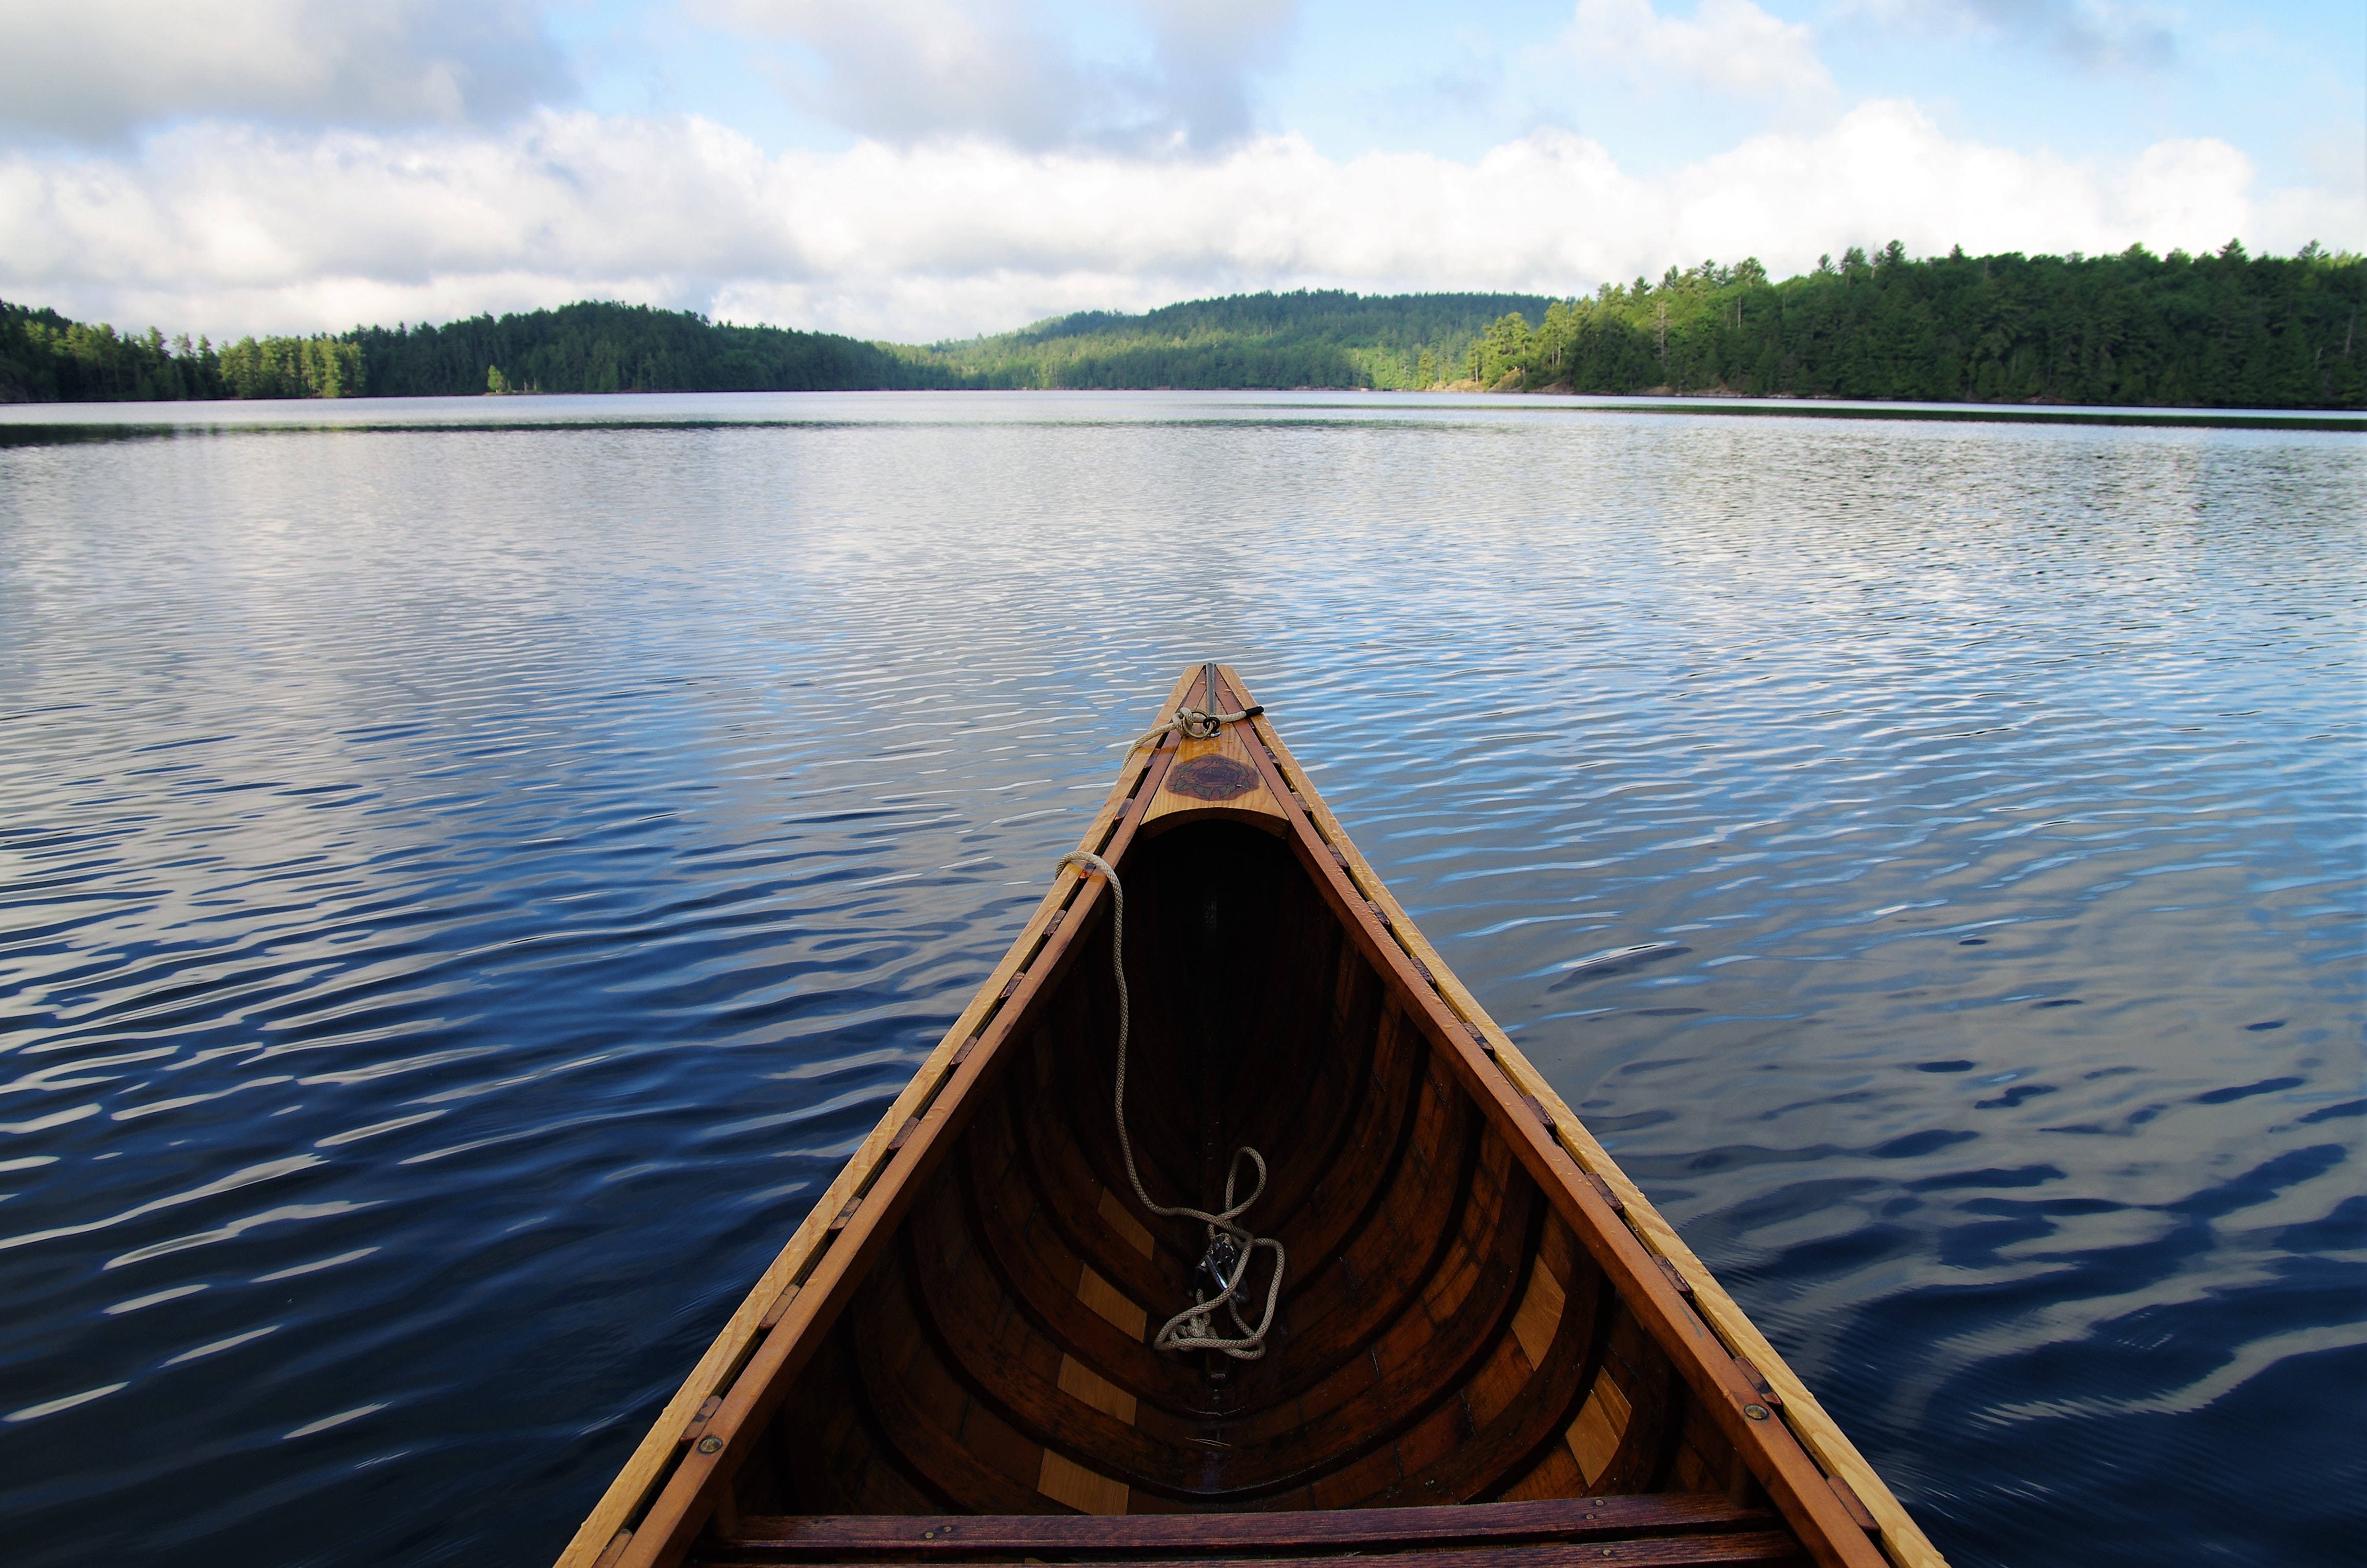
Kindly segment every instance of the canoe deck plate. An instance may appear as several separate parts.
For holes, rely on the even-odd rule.
[[[1210,754],[1180,765],[1171,772],[1166,786],[1176,793],[1212,802],[1232,800],[1257,788],[1262,781],[1253,768],[1221,754]]]

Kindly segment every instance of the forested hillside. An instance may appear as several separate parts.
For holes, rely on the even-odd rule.
[[[1459,379],[1490,325],[1523,312],[1542,317],[1551,302],[1545,297],[1510,294],[1437,294],[1365,297],[1339,290],[1248,295],[1172,305],[1138,315],[1085,312],[994,337],[934,346],[931,356],[985,387],[1065,388],[1423,388]]]
[[[1871,256],[1854,247],[1806,274],[1776,283],[1754,259],[1728,267],[1711,262],[1565,300],[1503,294],[1358,295],[1333,290],[1249,295],[1177,304],[1138,315],[1082,312],[1001,335],[915,348],[612,303],[300,338],[250,338],[224,347],[71,322],[51,311],[0,304],[0,401],[566,392],[950,388],[1473,389],[2282,408],[2367,406],[2360,315],[2367,301],[2367,262],[2307,247],[2294,257],[2250,257],[2235,243],[2213,256],[2152,255],[1908,258],[1896,242]]]
[[[344,337],[360,350],[368,395],[445,395],[503,391],[566,392],[866,390],[960,385],[960,378],[917,354],[837,335],[774,327],[720,324],[696,314],[610,303],[580,303],[499,318],[484,315],[445,325],[357,329]]]
[[[1855,398],[2289,408],[2367,406],[2359,313],[2367,301],[2367,267],[2358,256],[2248,257],[2233,243],[2214,256],[2156,257],[2139,247],[2112,257],[1964,256],[1910,261],[1896,242],[1870,257],[1855,247],[1813,272],[1773,285],[1754,261],[1729,269],[1711,263],[1549,307],[1536,322],[1510,314],[1492,326],[1468,362],[1473,381],[1511,391],[1558,387],[1587,392],[1703,392]]]
[[[959,385],[963,378],[916,350],[897,350],[837,335],[771,327],[716,324],[697,314],[611,303],[590,302],[495,318],[487,314],[440,326],[364,327],[334,336],[248,338],[219,349],[150,329],[144,335],[119,335],[113,327],[74,323],[51,311],[0,303],[0,401],[94,401],[388,395],[462,395],[498,392],[561,392],[856,390]]]
[[[2367,263],[2308,249],[2296,258],[2248,257],[2233,243],[2215,256],[2157,257],[2138,247],[2113,257],[1951,256],[1912,261],[1896,242],[1871,256],[1858,248],[1779,284],[1753,259],[1727,267],[1710,261],[1568,301],[1519,300],[1482,327],[1472,317],[1505,296],[1448,295],[1365,299],[1340,293],[1261,295],[1174,306],[1138,316],[1078,315],[978,343],[936,346],[934,354],[994,386],[1431,388],[1625,393],[1723,392],[1746,395],[2283,408],[2367,406],[2359,313],[2367,301]]]

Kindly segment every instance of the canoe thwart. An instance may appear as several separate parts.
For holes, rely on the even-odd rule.
[[[1150,1515],[748,1517],[738,1537],[706,1547],[706,1554],[787,1562],[872,1560],[954,1561],[992,1554],[1055,1555],[1075,1561],[1316,1552],[1361,1552],[1761,1532],[1780,1526],[1768,1509],[1736,1506],[1721,1496],[1692,1492],[1376,1509]]]

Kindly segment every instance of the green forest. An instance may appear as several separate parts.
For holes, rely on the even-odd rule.
[[[945,387],[966,382],[923,353],[834,335],[772,327],[718,324],[697,314],[599,301],[436,325],[360,327],[341,335],[245,339],[220,347],[183,336],[169,341],[155,327],[137,335],[70,321],[52,311],[0,302],[0,402],[449,395],[515,392],[792,391]]]
[[[773,327],[714,324],[699,314],[609,303],[581,303],[497,318],[483,315],[447,325],[357,329],[340,338],[360,350],[368,396],[453,395],[485,392],[561,392],[889,390],[955,386],[960,380],[916,352],[832,335]]]
[[[2250,257],[2234,242],[2214,256],[2157,257],[2138,247],[2111,257],[1965,256],[1909,260],[1896,242],[1871,256],[1857,247],[1800,277],[1772,284],[1755,261],[1727,268],[1711,262],[1549,306],[1535,324],[1511,315],[1493,324],[1469,355],[1469,379],[1489,388],[1610,392],[1670,392],[1905,400],[2280,408],[2367,405],[2358,316],[2367,301],[2367,263],[2308,247],[2295,258]]]
[[[1415,390],[1443,385],[1467,377],[1472,351],[1497,323],[1547,313],[1553,302],[1543,296],[1468,293],[1364,297],[1337,290],[1239,296],[1172,305],[1138,315],[1083,312],[1009,334],[932,347],[931,358],[962,372],[968,384],[994,388],[1205,389],[1296,388]]]
[[[153,326],[143,335],[119,334],[111,325],[77,324],[50,310],[0,302],[0,402],[164,401],[232,398],[336,397],[363,394],[361,348],[349,339],[327,336],[247,338],[217,348],[204,338],[193,345],[186,335],[169,341]]]
[[[698,314],[600,302],[460,322],[212,344],[74,323],[51,311],[0,302],[0,402],[560,392],[1048,388],[1483,390],[2259,408],[2367,407],[2359,315],[2367,300],[2367,261],[2310,245],[2293,257],[2250,256],[2234,241],[2215,254],[1948,256],[1911,259],[1896,241],[1871,255],[1857,246],[1779,283],[1755,260],[1678,268],[1569,298],[1482,293],[1364,296],[1340,291],[1263,293],[1177,304],[1139,314],[1081,312],[994,336],[916,347],[772,327],[717,324]]]

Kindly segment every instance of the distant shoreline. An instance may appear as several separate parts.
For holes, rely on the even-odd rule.
[[[1002,391],[1007,394],[1211,400],[1288,398],[1295,408],[1322,407],[1329,399],[1365,404],[1380,398],[1445,403],[1485,398],[1500,407],[1528,405],[1541,413],[1782,417],[1984,424],[2279,430],[2367,434],[2367,415],[2357,411],[1958,403],[1722,393],[1580,394],[1565,392],[1481,392],[1467,387],[1418,391],[1351,388],[1242,389],[866,389],[795,392],[557,393],[525,394],[534,404],[577,397],[617,407],[617,416],[505,418],[499,411],[519,396],[405,397],[0,404],[0,448],[198,435],[295,431],[416,432],[595,428],[756,428],[808,423],[805,417],[669,417],[628,412],[630,404],[647,400],[725,400],[944,396],[960,401]],[[436,402],[464,405],[441,417],[420,405]],[[396,409],[419,410],[421,418],[372,417]]]
[[[2128,251],[2112,257],[1992,256],[1908,258],[1896,243],[1776,283],[1756,261],[1701,265],[1570,298],[1486,292],[1365,296],[1343,290],[1298,290],[1186,301],[1136,314],[1081,312],[990,337],[919,346],[713,321],[697,313],[595,301],[504,315],[218,345],[73,322],[50,310],[0,302],[0,401],[125,402],[559,393],[917,390],[1318,390],[1571,392],[1705,406],[1738,399],[1792,407],[1839,401],[2012,409],[2367,411],[2367,259],[2309,247],[2291,257]]]

